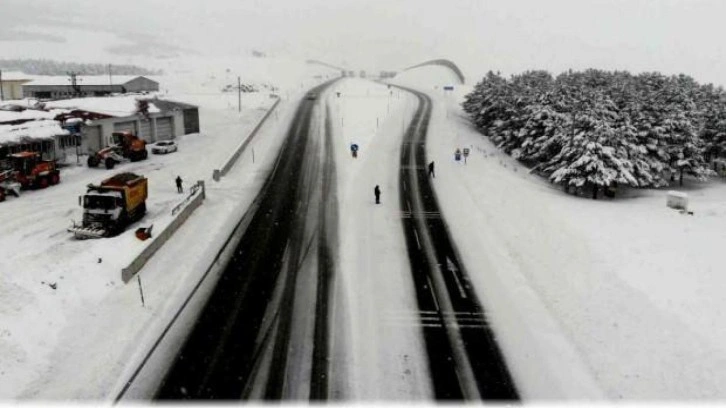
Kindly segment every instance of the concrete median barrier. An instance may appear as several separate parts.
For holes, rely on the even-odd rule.
[[[122,280],[126,283],[130,281],[141,269],[157,250],[161,248],[178,229],[203,202],[205,198],[205,190],[204,181],[199,180],[196,184],[191,187],[189,195],[180,203],[172,209],[172,213],[173,219],[162,231],[151,238],[152,240],[128,266],[122,269]]]

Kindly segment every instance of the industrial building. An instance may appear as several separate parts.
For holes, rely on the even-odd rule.
[[[46,109],[61,109],[67,111],[57,118],[63,122],[65,128],[80,136],[80,150],[85,153],[95,152],[109,145],[112,133],[120,131],[130,131],[150,143],[162,140],[173,139],[181,135],[200,132],[198,107],[188,104],[155,98],[139,99],[138,95],[102,98],[84,98],[47,102]],[[140,108],[140,101],[145,101],[146,108]],[[73,128],[67,126],[68,122],[76,123]]]
[[[77,76],[73,79],[69,76],[49,76],[45,77],[38,77],[22,85],[23,97],[41,100],[51,100],[81,97],[96,97],[114,94],[153,92],[159,90],[159,83],[143,76]]]
[[[0,71],[0,101],[15,100],[19,100],[23,98],[23,91],[22,86],[32,81],[33,80],[26,75],[19,72],[10,72]]]

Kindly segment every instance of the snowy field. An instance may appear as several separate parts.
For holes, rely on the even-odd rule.
[[[633,191],[624,198],[596,200],[574,197],[536,176],[497,149],[470,125],[459,105],[468,89],[464,86],[447,95],[440,88],[450,80],[443,69],[432,67],[401,75],[395,80],[424,90],[434,99],[434,114],[429,133],[429,159],[436,161],[435,187],[450,229],[493,323],[525,398],[624,399],[635,401],[717,400],[726,397],[726,328],[722,325],[726,286],[721,257],[726,238],[726,184],[721,178],[704,183],[689,180],[684,188],[671,188],[689,193],[691,217],[666,207],[666,190]],[[472,149],[467,164],[454,161],[453,154],[456,147]]]
[[[236,93],[221,94],[217,83],[207,83],[199,73],[161,78],[166,98],[200,105],[201,133],[178,137],[179,152],[161,156],[150,155],[148,160],[120,165],[113,171],[82,166],[66,168],[61,171],[61,184],[44,190],[23,192],[20,198],[8,198],[0,212],[0,247],[5,249],[0,260],[0,360],[0,398],[66,399],[107,398],[121,376],[137,362],[142,350],[151,343],[205,270],[256,193],[272,160],[301,94],[295,81],[313,83],[316,79],[296,76],[296,71],[284,79],[296,87],[286,89],[285,98],[250,147],[255,149],[257,156],[254,164],[249,153],[243,155],[227,177],[217,184],[211,178],[213,169],[219,168],[274,102],[267,92],[242,94],[242,111],[238,112]],[[97,182],[122,170],[142,174],[149,179],[148,214],[118,238],[78,241],[65,231],[73,220],[81,220],[82,210],[77,204],[88,183]],[[142,244],[132,233],[139,226],[168,223],[170,209],[184,197],[176,193],[174,178],[181,175],[186,189],[197,180],[205,180],[208,199],[171,240],[150,261],[141,274],[146,305],[142,307],[137,282],[123,285],[119,272],[137,254]]]

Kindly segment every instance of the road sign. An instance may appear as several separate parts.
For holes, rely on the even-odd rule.
[[[454,90],[454,86],[445,86],[442,88],[446,91],[452,91]]]
[[[469,148],[465,148],[464,147],[463,152],[464,157],[468,157],[469,153],[470,153],[470,149]]]
[[[354,152],[358,151],[359,147],[357,144],[351,144],[350,148],[352,152]]]

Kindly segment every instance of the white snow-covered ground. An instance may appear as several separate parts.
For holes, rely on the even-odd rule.
[[[591,200],[566,195],[498,151],[469,124],[458,105],[467,86],[446,94],[441,88],[454,82],[444,68],[430,67],[401,74],[395,81],[426,91],[435,101],[428,142],[429,159],[436,162],[435,188],[453,236],[525,400],[686,400],[717,401],[726,397],[726,328],[721,324],[726,280],[719,272],[721,248],[726,241],[726,187],[720,179],[705,183],[690,182],[687,187],[694,216],[682,215],[665,207],[665,191],[636,191],[614,200]],[[273,101],[264,93],[243,95],[243,112],[237,113],[237,94],[219,94],[219,89],[236,76],[222,68],[220,73],[176,70],[161,87],[169,98],[200,105],[202,133],[179,138],[180,152],[118,167],[139,172],[150,178],[149,214],[139,225],[162,219],[179,199],[172,180],[178,173],[188,184],[199,179],[207,181],[208,199],[141,272],[146,306],[141,308],[137,284],[121,284],[120,269],[138,247],[132,228],[114,240],[74,241],[65,231],[71,220],[81,218],[77,200],[85,185],[109,175],[104,169],[64,168],[61,185],[7,200],[0,209],[0,399],[110,399],[197,282],[259,188],[303,91],[321,80],[298,66],[283,82],[283,102],[254,142],[256,162],[246,153],[221,184],[211,181],[212,168],[219,167]],[[340,304],[335,317],[339,331],[333,362],[337,388],[344,398],[418,400],[431,397],[423,345],[415,319],[416,306],[398,211],[398,169],[401,135],[415,109],[415,99],[400,91],[360,79],[346,79],[320,99],[319,109],[328,104],[333,122],[340,206]],[[452,159],[456,147],[472,149],[466,165]],[[374,205],[372,189],[377,183],[382,189],[382,205]],[[359,158],[351,158],[349,144],[360,145]]]
[[[425,348],[418,323],[419,316],[400,217],[398,182],[400,151],[404,125],[408,125],[415,110],[416,99],[410,94],[362,79],[346,79],[337,83],[328,100],[333,121],[340,218],[339,229],[340,260],[339,279],[341,289],[335,327],[337,335],[347,336],[337,342],[343,345],[343,353],[333,360],[335,377],[348,383],[340,385],[344,398],[358,400],[419,400],[432,398]],[[373,191],[375,184],[381,187],[381,204],[376,206]],[[358,158],[353,158],[350,149],[352,143],[359,145]]]
[[[726,186],[721,178],[705,183],[690,181],[685,188],[672,187],[689,193],[692,217],[666,208],[666,190],[636,191],[614,200],[594,200],[574,197],[536,176],[497,149],[471,126],[458,105],[468,88],[459,86],[448,95],[440,87],[450,81],[444,68],[432,67],[419,69],[415,76],[404,73],[395,81],[426,91],[434,100],[434,114],[428,134],[428,158],[436,162],[435,188],[444,214],[476,288],[484,304],[525,399],[596,399],[642,401],[722,400],[726,395],[726,328],[723,324],[726,284],[721,258],[726,240]],[[453,159],[453,154],[456,147],[472,149],[466,165]]]
[[[119,165],[114,171],[74,167],[62,169],[60,185],[43,190],[26,192],[19,198],[9,198],[0,209],[0,347],[0,399],[62,399],[109,398],[118,381],[141,356],[141,350],[150,345],[202,275],[261,185],[267,168],[272,162],[301,94],[296,82],[314,83],[317,79],[299,76],[294,72],[284,79],[295,86],[287,95],[250,147],[257,151],[254,164],[248,151],[220,184],[211,181],[212,170],[221,166],[274,101],[267,93],[242,94],[242,113],[237,112],[237,94],[221,94],[217,85],[204,87],[204,74],[189,72],[182,79],[172,75],[168,77],[166,93],[168,98],[200,105],[201,133],[178,137],[179,152],[163,156],[150,155],[147,161]],[[82,214],[77,197],[85,192],[85,185],[121,171],[133,171],[149,177],[148,215],[117,238],[80,241],[72,239],[65,229]],[[187,189],[195,180],[205,180],[208,199],[147,265],[141,274],[146,306],[141,306],[138,284],[122,284],[120,272],[143,245],[132,234],[137,226],[168,222],[170,209],[183,197],[175,192],[174,177],[182,176]]]

